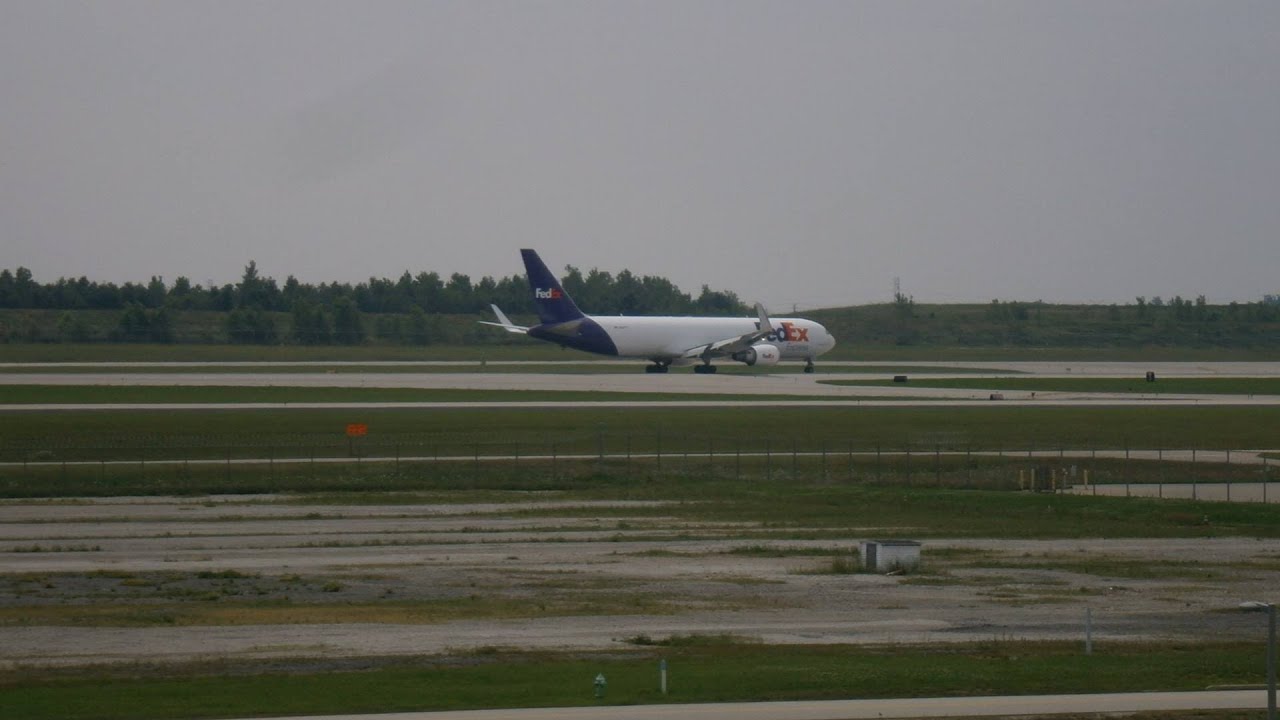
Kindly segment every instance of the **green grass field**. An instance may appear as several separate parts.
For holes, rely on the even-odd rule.
[[[725,401],[724,394],[644,393],[577,391],[486,390],[358,387],[254,386],[188,386],[26,385],[0,385],[0,404],[36,404],[275,403],[508,402],[533,402],[546,401],[569,402],[646,401]],[[771,396],[772,400],[814,400],[808,396]]]
[[[0,343],[0,362],[217,362],[250,361],[261,362],[482,361],[589,361],[601,358],[528,339],[507,342],[504,336],[501,343],[473,345],[433,345],[413,347],[390,345],[333,346],[100,343]],[[1191,361],[1210,362],[1233,361],[1276,361],[1280,353],[1270,349],[1150,346],[1138,347],[1043,347],[934,345],[865,344],[843,340],[837,332],[838,346],[818,361],[846,360],[871,361],[891,367],[912,362],[1086,361]]]
[[[842,452],[846,449],[985,450],[1161,448],[1165,449],[1280,448],[1280,407],[1113,407],[1109,408],[984,406],[980,407],[824,407],[743,409],[739,408],[464,408],[445,410],[356,408],[281,410],[0,412],[0,460],[21,460],[21,452],[52,451],[59,460],[71,449],[145,449],[151,458],[183,457],[182,452],[196,447],[301,448],[345,442],[347,423],[367,423],[369,444],[425,444],[445,455],[507,453],[514,445],[547,450],[554,444],[562,453],[622,452],[629,444],[634,451],[705,452],[708,447],[787,450]]]
[[[516,344],[402,346],[386,345],[335,346],[180,344],[104,343],[46,343],[42,344],[16,343],[0,344],[0,362],[74,362],[78,363],[131,362],[297,362],[440,361],[520,360],[525,361],[559,361],[569,359],[592,359],[590,355],[565,351],[554,345],[529,340]]]
[[[1222,394],[1245,395],[1280,395],[1280,377],[1167,378],[1148,383],[1144,378],[1091,378],[1087,377],[1069,378],[1004,377],[998,378],[910,378],[908,384],[915,387],[1002,390],[1028,392],[1133,393],[1146,394]],[[827,384],[845,386],[902,386],[890,380],[833,379],[821,381]]]
[[[713,490],[730,498],[743,495],[740,487],[785,480],[862,482],[955,488],[1016,489],[1029,471],[1073,467],[1096,483],[1254,482],[1275,477],[1275,467],[1242,464],[1167,462],[1097,458],[1029,458],[1030,451],[1079,450],[1276,448],[1280,407],[1055,408],[771,408],[763,410],[638,408],[551,409],[531,408],[245,410],[0,412],[0,463],[0,497],[383,491],[556,491],[594,486],[631,498],[669,482],[686,483],[690,492],[709,486],[688,481],[702,476],[726,484]],[[1099,528],[1103,534],[1168,531],[1137,524]],[[369,435],[355,440],[345,435],[347,423],[366,423]],[[413,457],[456,459],[450,462],[413,464]],[[978,523],[967,528],[1002,531],[1002,526]],[[593,457],[611,455],[608,461],[570,459],[574,455]],[[354,458],[383,458],[382,462],[349,462]],[[501,462],[480,461],[486,456],[506,456]],[[1004,457],[968,453],[1002,451]],[[1190,530],[1216,533],[1220,527]]]
[[[376,663],[372,669],[342,672],[274,671],[270,664],[247,663],[184,668],[135,668],[76,671],[26,669],[7,673],[0,682],[6,716],[28,720],[137,720],[475,709],[785,700],[1179,690],[1199,690],[1212,685],[1262,683],[1264,669],[1258,644],[1157,645],[1153,644],[1104,645],[1085,657],[1077,644],[993,641],[989,643],[927,647],[777,646],[692,636],[673,638],[672,644],[594,656],[492,651],[473,656]],[[658,693],[658,658],[669,662],[669,695]],[[594,699],[592,680],[599,673],[608,680],[604,699]]]
[[[719,459],[673,454],[658,460],[526,460],[491,463],[467,461],[335,464],[173,465],[146,464],[8,467],[0,475],[0,497],[57,499],[95,496],[296,494],[295,502],[320,505],[368,502],[393,503],[501,501],[530,495],[565,501],[654,501],[653,508],[557,508],[545,514],[599,518],[672,517],[700,523],[748,523],[758,528],[740,531],[748,539],[821,539],[847,537],[850,527],[872,527],[888,537],[1000,537],[1013,538],[1280,536],[1280,510],[1274,505],[1019,492],[1019,474],[1045,464],[1046,460],[919,455],[857,458],[852,464],[843,456],[795,458],[783,453],[771,458]],[[1189,465],[1088,459],[1074,462],[1089,470],[1095,482],[1181,482],[1192,472],[1199,483],[1276,481],[1258,466]]]

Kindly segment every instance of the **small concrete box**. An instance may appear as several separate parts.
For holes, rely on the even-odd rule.
[[[879,572],[890,572],[896,570],[912,570],[920,565],[921,542],[907,540],[879,540],[862,542],[859,546],[864,569]]]

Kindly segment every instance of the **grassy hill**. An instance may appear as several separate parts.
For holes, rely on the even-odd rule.
[[[1005,302],[985,304],[916,304],[909,301],[802,312],[803,316],[823,323],[840,342],[828,359],[1042,359],[1280,359],[1280,307],[1262,303],[1219,306],[1177,301],[1173,304],[1111,306]],[[262,313],[275,329],[273,342],[240,344],[246,357],[270,354],[267,349],[294,347],[302,354],[338,351],[352,359],[400,358],[496,349],[542,356],[548,348],[534,341],[476,324],[479,315],[428,315],[414,332],[408,315],[363,313],[364,340],[353,344],[306,348],[294,340],[289,313]],[[49,352],[59,345],[100,346],[106,343],[135,346],[139,343],[121,343],[121,310],[0,310],[0,359],[50,357],[50,353],[23,346],[42,346]],[[206,347],[232,344],[228,332],[228,312],[168,310],[169,345]],[[516,317],[516,322],[533,322],[533,318]]]
[[[934,348],[970,349],[1002,348],[1014,351],[1059,348],[1081,351],[1130,351],[1152,349],[1229,350],[1280,357],[1280,308],[1255,304],[1226,306],[1148,306],[1059,305],[1036,303],[947,304],[929,305],[900,302],[806,312],[804,316],[823,323],[843,344],[863,348],[911,350]]]

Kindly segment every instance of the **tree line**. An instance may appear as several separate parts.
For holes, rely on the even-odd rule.
[[[534,312],[528,284],[522,274],[496,279],[487,275],[475,283],[467,274],[454,273],[446,280],[435,272],[403,273],[398,279],[374,278],[358,283],[302,283],[290,274],[283,284],[260,274],[255,261],[248,262],[239,283],[205,287],[180,276],[172,284],[155,275],[146,283],[95,282],[84,276],[40,284],[26,267],[0,270],[0,310],[62,310],[55,332],[7,329],[3,340],[37,339],[71,341],[175,342],[175,314],[196,311],[225,313],[223,340],[235,343],[358,344],[369,338],[424,345],[440,335],[439,315],[488,313],[492,303],[515,315]],[[595,268],[586,273],[568,265],[561,283],[583,309],[596,314],[746,315],[750,310],[731,291],[715,291],[704,285],[696,298],[663,277],[636,275],[625,269],[616,275]],[[75,310],[119,310],[118,322],[107,332],[99,332]],[[280,328],[279,314],[288,314],[287,329]]]
[[[365,282],[305,284],[290,275],[283,284],[262,275],[251,260],[237,283],[202,288],[182,276],[171,284],[156,276],[146,283],[97,283],[84,277],[39,284],[28,269],[0,270],[0,342],[120,342],[354,345],[369,342],[407,345],[509,343],[512,336],[445,316],[488,314],[491,302],[518,317],[535,311],[524,276],[472,279],[456,272],[446,279],[434,272],[404,273],[396,280],[372,278]],[[852,344],[1119,346],[1146,344],[1240,347],[1280,347],[1280,295],[1267,295],[1259,302],[1210,305],[1203,296],[1184,298],[1139,297],[1127,304],[1073,306],[994,300],[987,305],[917,306],[913,297],[897,294],[894,303],[807,313]],[[712,291],[704,285],[697,297],[683,292],[666,278],[567,267],[562,282],[583,309],[596,314],[751,315],[733,292]]]
[[[346,299],[361,313],[407,313],[415,306],[428,313],[459,314],[487,312],[490,304],[519,311],[532,311],[528,285],[523,274],[496,279],[487,275],[475,283],[467,274],[454,273],[446,280],[434,272],[404,273],[396,280],[375,277],[360,283],[301,283],[291,274],[281,286],[274,278],[261,276],[254,261],[249,261],[239,283],[207,287],[192,284],[185,276],[167,284],[162,277],[152,276],[147,283],[101,283],[85,278],[63,278],[43,284],[35,281],[29,268],[0,269],[0,309],[124,309],[133,303],[147,309],[230,311],[246,307],[269,311],[292,312],[299,302],[329,308]],[[594,268],[584,275],[577,267],[567,266],[562,284],[581,306],[596,314],[693,314],[747,313],[750,309],[731,291],[713,291],[705,284],[696,299],[666,279],[658,276],[636,276],[626,269],[615,275]]]
[[[1192,299],[1181,298],[1139,297],[1132,303],[1071,305],[994,299],[986,304],[918,304],[910,296],[898,295],[893,303],[812,311],[805,316],[822,323],[846,346],[1124,348],[1158,347],[1280,349],[1280,303],[1269,296],[1258,302],[1212,305],[1202,295]]]

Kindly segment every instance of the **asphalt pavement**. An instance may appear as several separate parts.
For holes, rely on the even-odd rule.
[[[283,718],[279,720],[859,720],[873,718],[921,718],[1027,716],[1070,714],[1157,712],[1204,710],[1263,709],[1267,707],[1266,690],[1255,690],[981,697],[739,703],[517,709],[326,716],[309,716],[305,718]]]

